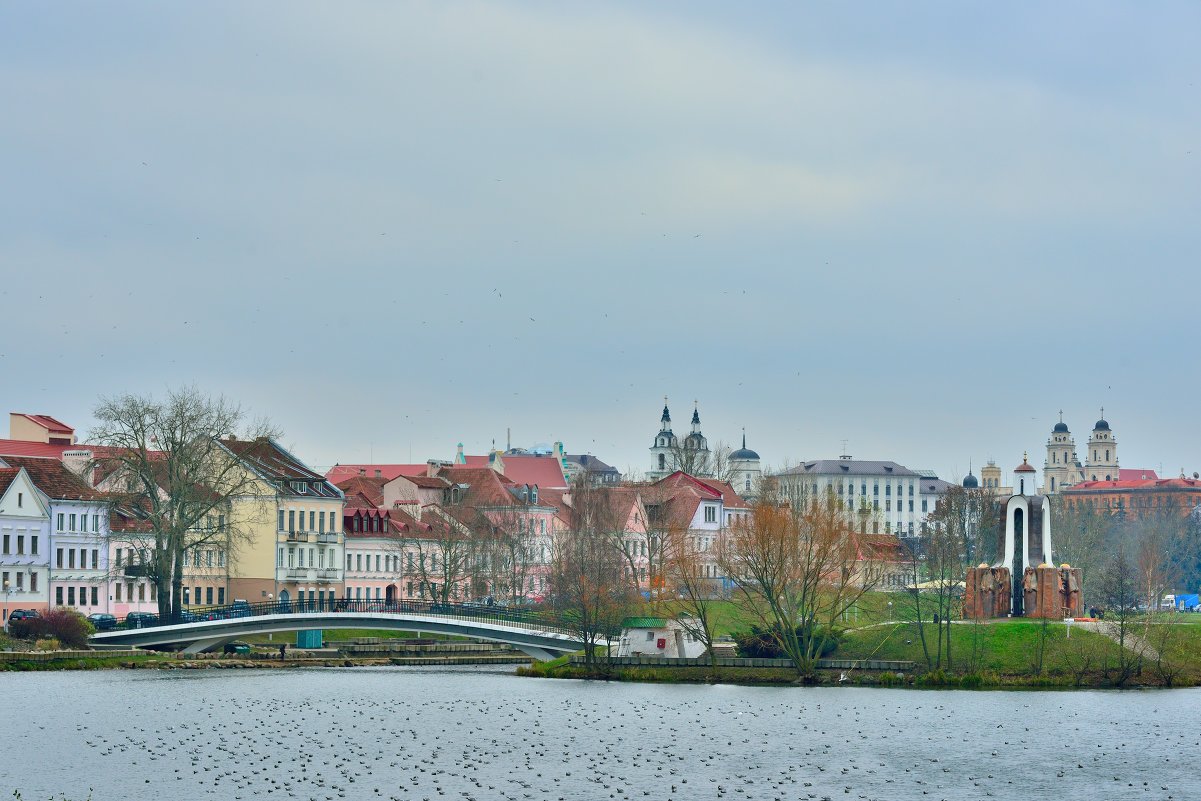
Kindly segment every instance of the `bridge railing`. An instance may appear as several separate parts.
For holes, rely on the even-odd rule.
[[[160,620],[158,615],[132,612],[118,622],[119,629],[141,629],[168,625],[276,615],[323,613],[376,613],[415,614],[481,622],[515,625],[550,631],[563,631],[566,627],[562,618],[550,610],[470,603],[445,603],[422,600],[402,600],[321,598],[309,600],[276,600],[252,603],[244,602],[215,606],[194,606],[181,611],[175,620]]]

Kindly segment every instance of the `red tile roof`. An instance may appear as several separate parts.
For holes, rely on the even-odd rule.
[[[1156,479],[1112,480],[1108,481],[1102,480],[1081,482],[1063,490],[1064,494],[1087,491],[1158,490],[1201,490],[1201,480],[1188,478],[1175,478],[1173,479]]]
[[[32,456],[61,459],[63,451],[78,449],[82,446],[72,445],[50,444],[8,439],[0,439],[0,457],[7,455],[20,456]]]
[[[1126,468],[1119,468],[1119,473],[1118,480],[1125,481],[1133,480],[1158,479],[1159,477],[1155,471],[1148,469]]]
[[[427,465],[395,464],[338,464],[329,469],[326,474],[326,478],[334,483],[358,476],[375,477],[377,469],[383,478],[390,481],[400,475],[410,476],[425,475],[427,471]]]
[[[0,459],[11,468],[25,468],[36,487],[52,499],[61,500],[100,500],[106,496],[91,486],[55,458],[5,456]]]
[[[387,479],[357,476],[337,483],[337,487],[346,494],[348,498],[352,495],[361,495],[365,498],[374,506],[381,506],[383,502],[383,485],[387,483]]]
[[[4,493],[12,483],[19,472],[18,468],[0,468],[0,496]]]
[[[519,484],[528,484],[548,488],[567,488],[568,484],[557,459],[553,456],[519,455],[501,455],[506,477]],[[466,456],[466,467],[471,468],[489,467],[489,456]]]

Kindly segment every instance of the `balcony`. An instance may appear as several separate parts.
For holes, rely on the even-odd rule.
[[[305,568],[287,568],[285,574],[285,580],[290,581],[312,581],[314,572],[313,570]]]
[[[317,534],[317,539],[318,543],[337,543],[339,535],[336,533],[323,533],[325,532]]]
[[[122,568],[123,576],[130,578],[144,578],[150,576],[150,566],[145,564],[127,564]]]
[[[287,531],[286,541],[291,542],[297,542],[306,543],[310,541],[309,533],[301,531]]]
[[[317,577],[319,581],[329,582],[332,581],[341,581],[341,571],[336,568],[317,569]]]

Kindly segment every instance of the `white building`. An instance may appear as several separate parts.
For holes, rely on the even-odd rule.
[[[645,617],[631,617],[622,621],[623,627],[617,657],[654,656],[669,658],[699,658],[705,654],[705,645],[691,632],[699,629],[699,621],[687,619],[686,624],[676,619]]]
[[[46,497],[37,490],[29,474],[22,468],[0,467],[0,591],[3,595],[3,623],[7,623],[8,613],[14,609],[35,609],[44,613],[48,608],[48,554],[50,546],[49,525],[51,511]]]
[[[746,500],[755,500],[758,496],[761,477],[760,457],[758,453],[747,448],[745,429],[742,434],[742,447],[728,454],[729,465],[730,483],[739,494]]]
[[[838,459],[808,461],[774,476],[782,495],[794,504],[812,502],[829,494],[843,504],[847,510],[865,514],[865,533],[890,533],[901,537],[914,536],[920,529],[920,524],[924,517],[921,511],[919,485],[921,477],[917,472],[891,461],[856,460],[847,454]]]

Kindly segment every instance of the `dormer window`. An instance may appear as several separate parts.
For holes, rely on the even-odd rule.
[[[305,494],[307,491],[307,484],[302,481],[291,481],[290,484],[291,488],[296,492],[300,494]]]

